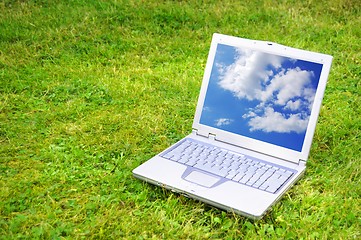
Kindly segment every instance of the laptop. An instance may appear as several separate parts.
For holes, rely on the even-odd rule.
[[[192,127],[190,134],[133,170],[135,177],[222,209],[254,219],[260,219],[296,182],[304,173],[332,61],[333,56],[293,48],[270,42],[245,39],[215,33],[213,36]]]

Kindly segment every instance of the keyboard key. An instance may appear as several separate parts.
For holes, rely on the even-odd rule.
[[[229,179],[233,179],[238,173],[238,172],[234,170],[230,170],[226,176],[225,177]]]
[[[259,179],[259,181],[265,182],[273,173],[270,171],[266,171]]]
[[[236,162],[232,162],[230,168],[233,169],[238,169],[241,164],[242,163]]]
[[[207,163],[204,164],[198,163],[197,164],[193,166],[196,168],[198,168],[202,170],[209,171],[211,170],[212,166],[211,164]]]
[[[266,191],[271,192],[269,193],[274,193],[279,189],[282,184],[280,184],[276,182],[272,182],[267,188]]]
[[[244,176],[239,182],[244,184],[248,182],[252,177],[253,175],[249,173],[246,173]]]
[[[222,168],[217,171],[219,171],[219,175],[223,177],[226,177],[228,174],[228,169],[224,168]]]
[[[241,172],[242,173],[238,173],[234,178],[233,176],[232,180],[237,182],[242,179],[245,175],[245,173]]]
[[[263,183],[263,182],[259,180],[255,182],[252,186],[256,188],[259,188]]]
[[[187,163],[188,161],[188,159],[184,157],[183,157],[179,160],[177,161],[180,163]]]
[[[218,153],[218,156],[222,156],[222,157],[226,156],[227,152],[228,151],[222,150]]]
[[[193,166],[197,163],[198,159],[193,157],[191,157],[188,162],[185,163],[189,166]]]

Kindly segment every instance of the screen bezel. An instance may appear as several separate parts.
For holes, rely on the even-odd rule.
[[[310,149],[323,97],[332,60],[332,56],[303,50],[287,47],[279,44],[262,41],[252,40],[228,36],[215,33],[213,36],[208,57],[195,115],[193,123],[193,129],[197,130],[205,135],[212,134],[217,140],[268,155],[278,158],[297,163],[301,160],[307,160]],[[200,123],[200,120],[211,74],[217,48],[218,44],[222,44],[240,48],[244,48],[296,59],[318,63],[323,65],[317,89],[302,148],[300,152],[276,145],[247,137],[205,125]]]

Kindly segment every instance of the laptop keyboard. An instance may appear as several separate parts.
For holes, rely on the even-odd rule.
[[[227,179],[236,182],[271,193],[276,193],[287,181],[297,171],[264,161],[249,157],[245,155],[231,151],[205,143],[204,143],[190,139],[186,139],[177,145],[164,153],[161,156],[167,159],[198,169],[202,170]]]

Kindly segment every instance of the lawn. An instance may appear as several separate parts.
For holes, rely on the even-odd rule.
[[[361,107],[361,4],[359,0],[277,1],[191,1],[59,0],[5,0],[0,2],[0,233],[0,239],[252,239],[268,238],[281,239],[361,239]],[[223,211],[135,179],[131,173],[133,169],[168,146],[190,133],[199,90],[213,32],[254,39],[271,41],[290,46],[332,55],[334,59],[305,175],[262,220],[254,222],[246,218]]]

